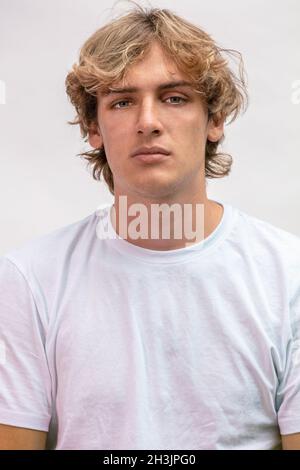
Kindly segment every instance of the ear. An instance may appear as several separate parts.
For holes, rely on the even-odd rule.
[[[92,147],[96,149],[100,148],[103,144],[103,139],[101,133],[101,132],[97,123],[92,123],[89,129],[88,134],[88,139],[89,143]]]
[[[220,140],[224,133],[224,119],[220,119],[217,123],[211,118],[208,123],[207,130],[207,139],[212,142],[216,142]]]

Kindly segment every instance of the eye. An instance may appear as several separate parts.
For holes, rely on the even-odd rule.
[[[118,105],[131,102],[129,101],[131,100],[120,100],[112,105],[112,109],[113,108],[119,109],[124,108],[128,106],[118,106]],[[174,99],[181,100],[181,102],[185,102],[188,100],[182,97],[178,96],[173,95],[175,96],[168,97],[165,101],[169,100],[170,99]],[[179,102],[175,103],[173,104],[180,104],[180,102],[178,103]]]
[[[128,100],[123,100],[118,102],[117,102],[112,105],[112,108],[116,108],[118,104],[119,105],[121,103],[127,103],[130,101]],[[123,106],[120,107],[123,108]],[[120,109],[119,107],[118,109]]]
[[[176,98],[174,99],[178,99],[182,101],[182,102],[186,102],[187,100],[179,96],[172,96],[168,98],[165,100]]]

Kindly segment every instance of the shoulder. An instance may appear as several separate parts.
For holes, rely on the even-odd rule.
[[[43,272],[55,271],[58,266],[71,259],[72,255],[82,248],[88,249],[88,245],[92,242],[94,234],[94,229],[96,221],[96,212],[93,212],[84,218],[72,223],[59,228],[48,233],[34,238],[20,246],[10,250],[3,254],[0,258],[2,265],[14,265],[23,275],[26,278],[30,277],[35,274],[43,274]]]
[[[269,222],[252,215],[238,208],[234,208],[238,215],[240,224],[244,229],[248,231],[248,234],[253,236],[257,239],[259,239],[267,244],[267,245],[278,246],[278,248],[290,247],[292,246],[295,248],[300,250],[300,237]]]
[[[300,255],[300,238],[299,236],[252,215],[251,215],[244,211],[234,207],[238,220],[237,228],[239,231],[238,235],[245,238],[252,243],[253,248],[256,246],[265,247],[265,249],[273,250],[277,252],[281,252],[287,255],[289,254]]]
[[[246,247],[248,257],[257,263],[263,269],[282,273],[288,277],[292,296],[300,285],[300,238],[299,236],[259,218],[251,215],[237,208],[238,220],[236,237],[242,239],[244,248]]]

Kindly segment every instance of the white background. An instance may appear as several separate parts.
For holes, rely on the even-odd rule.
[[[101,203],[114,200],[105,184],[93,180],[84,160],[75,155],[88,147],[81,138],[78,126],[71,126],[66,123],[76,115],[65,93],[64,83],[66,75],[77,58],[81,45],[93,32],[121,12],[129,8],[128,3],[120,3],[112,10],[113,2],[92,0],[0,0],[0,81],[5,84],[5,104],[0,104],[0,225],[0,255],[28,240],[78,220],[93,212]],[[151,6],[169,9],[205,29],[222,47],[236,49],[243,54],[249,84],[250,104],[247,113],[226,128],[226,137],[223,149],[232,154],[234,162],[230,176],[219,180],[208,180],[208,197],[225,201],[253,215],[300,236],[299,210],[300,206],[300,165],[299,144],[300,104],[292,103],[293,83],[300,79],[300,2],[296,0],[263,0],[159,1],[152,1]]]

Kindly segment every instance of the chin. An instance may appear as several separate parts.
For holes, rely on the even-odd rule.
[[[149,179],[143,183],[139,185],[135,185],[135,192],[141,194],[143,197],[151,199],[160,199],[169,197],[173,195],[179,182],[169,181],[163,181],[153,180],[149,181]]]

